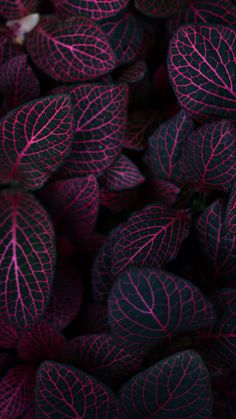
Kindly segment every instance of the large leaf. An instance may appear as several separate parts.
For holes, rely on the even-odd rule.
[[[189,24],[180,27],[172,39],[169,46],[168,63],[168,68],[171,81],[176,95],[180,105],[185,108],[187,113],[199,121],[211,120],[218,118],[226,118],[236,121],[235,63],[236,29],[219,25],[208,25]]]
[[[107,334],[94,334],[90,335],[80,336],[70,341],[68,346],[69,360],[78,367],[88,372],[98,379],[104,382],[108,385],[112,385],[117,384],[117,382],[130,376],[139,370],[142,365],[143,357],[142,353],[136,354],[128,351],[124,348],[119,346],[111,335]]]
[[[145,162],[154,177],[177,183],[181,180],[181,164],[180,159],[184,142],[193,131],[193,123],[184,110],[182,110],[167,121],[160,125],[148,139],[148,147],[145,156]]]
[[[236,290],[228,288],[217,292],[214,298],[214,302],[217,307],[219,312],[217,321],[211,329],[201,332],[201,337],[203,345],[207,348],[211,356],[216,358],[219,364],[224,363],[230,367],[236,369]]]
[[[152,17],[165,18],[170,16],[177,12],[180,8],[181,10],[185,4],[187,0],[135,0],[135,5],[138,10],[144,14],[150,17]]]
[[[131,264],[138,266],[154,266],[158,267],[164,265],[177,256],[182,241],[188,236],[190,227],[190,218],[184,210],[177,211],[169,209],[161,204],[149,204],[141,210],[134,213],[131,216],[121,229],[116,243],[114,249],[114,254],[112,266],[112,270],[113,274],[117,274]]]
[[[97,20],[106,19],[120,12],[128,4],[129,0],[84,0],[80,1],[76,0],[53,0],[56,12],[65,16],[82,15],[92,19]]]
[[[29,55],[38,68],[54,79],[59,81],[68,82],[82,81],[94,79],[112,70],[115,64],[115,58],[109,42],[101,28],[91,20],[83,17],[73,18],[60,21],[56,16],[45,16],[41,18],[39,25],[33,31],[28,34],[26,46]]]
[[[20,417],[23,413],[34,400],[34,395],[35,377],[36,371],[34,366],[29,365],[19,364],[9,370],[1,380],[0,383],[0,405],[1,419],[14,419]]]
[[[23,191],[13,192],[6,190],[1,192],[0,197],[0,223],[1,227],[0,234],[0,307],[1,315],[3,316],[14,325],[23,328],[35,322],[44,312],[49,299],[49,295],[54,273],[55,253],[54,233],[51,222],[45,210],[34,197]]]
[[[185,351],[179,352],[161,361],[140,373],[136,375],[122,387],[119,394],[125,418],[129,419],[140,418],[138,419],[150,418],[167,419],[171,418],[198,419],[210,419],[212,411],[212,404],[211,385],[209,373],[203,361],[196,351]]]
[[[51,96],[27,103],[18,108],[11,111],[0,120],[0,141],[2,151],[0,157],[0,183],[5,184],[11,182],[20,182],[23,187],[29,189],[38,189],[43,185],[51,174],[56,170],[70,150],[73,131],[73,113],[69,95],[59,95],[57,96]]]
[[[66,418],[88,418],[101,419],[108,418],[117,419],[119,416],[119,407],[117,399],[110,389],[91,376],[82,371],[68,365],[47,361],[41,364],[37,374],[36,397],[36,418],[49,417],[52,419],[57,419],[61,417]]]
[[[140,268],[131,267],[122,272],[113,286],[108,299],[108,318],[112,333],[118,344],[122,344],[130,350],[147,350],[179,333],[185,332],[189,332],[213,325],[215,321],[215,312],[213,306],[207,298],[202,294],[198,288],[188,281],[174,275],[161,270],[156,270],[148,268]]]
[[[236,234],[236,180],[233,185],[229,199],[226,210],[226,218],[227,228],[232,234]]]
[[[39,0],[1,0],[0,5],[0,16],[5,19],[17,19],[28,15],[38,10]]]
[[[46,187],[43,193],[47,207],[50,211],[55,225],[61,226],[66,228],[67,232],[71,232],[76,235],[79,240],[88,239],[92,232],[96,223],[99,207],[99,189],[96,177],[93,175],[89,175],[80,178],[78,177],[51,183]]]
[[[12,58],[4,64],[0,69],[0,90],[4,97],[5,102],[8,108],[13,108],[18,106],[24,103],[32,100],[36,98],[40,95],[40,91],[39,82],[36,76],[33,72],[30,66],[27,62],[27,55],[20,55]]]
[[[101,179],[103,185],[110,190],[119,191],[127,189],[133,188],[143,183],[145,179],[143,175],[135,164],[125,155],[121,154],[111,167],[107,169],[100,179]]]
[[[185,143],[182,149],[182,158],[181,165],[184,176],[187,182],[204,190],[228,190],[236,177],[236,128],[230,121],[222,120],[221,121],[205,124],[185,139]]]
[[[112,164],[121,151],[126,133],[127,121],[127,114],[128,92],[127,85],[123,83],[118,84],[106,85],[98,83],[80,85],[74,89],[71,95],[74,107],[77,124],[73,146],[70,155],[66,160],[62,168],[62,175],[69,177],[85,175],[93,173],[99,175],[108,167]]]
[[[223,201],[217,200],[204,210],[198,218],[196,226],[199,240],[203,251],[206,256],[206,263],[209,267],[211,280],[220,281],[223,283],[226,281],[235,281],[236,269],[236,235],[232,234],[229,234],[226,224],[225,211],[226,209]]]

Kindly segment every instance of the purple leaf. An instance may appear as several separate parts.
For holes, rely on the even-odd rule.
[[[11,324],[8,324],[3,316],[1,316],[0,319],[0,347],[7,349],[16,348],[18,339],[18,332],[15,326]]]
[[[34,325],[31,329],[24,332],[21,336],[19,340],[18,347],[18,352],[21,359],[28,362],[37,362],[42,361],[46,359],[52,359],[56,360],[61,356],[65,346],[65,339],[63,335],[57,331],[44,320],[41,320],[38,324]]]
[[[145,162],[148,168],[154,176],[154,177],[163,179],[170,182],[181,183],[181,165],[180,160],[184,142],[193,131],[193,123],[184,110],[182,110],[167,121],[160,125],[160,126],[149,138],[147,151],[145,157]]]
[[[135,0],[135,7],[146,16],[151,17],[165,18],[170,16],[174,14],[184,7],[185,4],[187,0]]]
[[[71,266],[63,261],[60,260],[60,262],[56,268],[55,277],[53,284],[50,300],[45,313],[44,312],[44,317],[56,330],[60,331],[66,328],[76,316],[79,311],[82,304],[84,293],[84,287],[81,279],[76,270]]]
[[[236,290],[228,288],[229,289],[224,289],[217,292],[213,301],[216,305],[219,311],[218,318],[216,322],[211,329],[205,331],[201,331],[201,339],[203,344],[209,351],[210,355],[214,357],[222,364],[222,361],[232,368],[236,369]]]
[[[112,164],[120,153],[125,139],[127,123],[127,110],[128,94],[127,85],[123,84],[104,85],[95,83],[93,84],[84,84],[73,89],[72,100],[74,107],[77,124],[73,146],[70,155],[66,160],[62,168],[62,175],[67,177],[87,175],[92,173],[99,175],[108,167]]]
[[[36,397],[36,418],[47,417],[54,419],[58,419],[59,417],[68,418],[72,417],[79,418],[86,418],[100,419],[107,418],[118,419],[119,415],[119,407],[117,399],[110,389],[91,376],[82,371],[68,365],[47,361],[41,364],[37,374]]]
[[[106,302],[111,288],[114,282],[115,278],[111,271],[113,254],[114,248],[119,236],[120,231],[122,227],[122,223],[120,225],[112,230],[107,237],[105,242],[97,254],[96,258],[93,265],[92,272],[92,291],[93,297],[96,302]]]
[[[119,380],[127,378],[139,370],[142,365],[143,357],[142,353],[136,354],[128,351],[124,348],[118,346],[112,336],[108,334],[93,334],[75,338],[69,342],[68,346],[69,360],[78,367],[88,372],[98,379],[109,385],[113,385]]]
[[[224,203],[219,200],[214,202],[202,212],[197,221],[196,228],[203,252],[206,256],[206,260],[209,266],[211,280],[222,281],[222,282],[234,280],[236,273],[236,235],[229,234],[225,222],[225,211],[226,209]]]
[[[136,83],[142,80],[148,72],[148,67],[145,61],[144,60],[140,60],[133,63],[122,66],[119,70],[118,77],[118,81],[133,84],[131,83]]]
[[[134,213],[131,216],[121,229],[120,233],[114,248],[114,254],[112,268],[112,272],[116,275],[131,264],[138,266],[147,266],[160,267],[176,257],[178,253],[182,241],[188,236],[190,228],[190,218],[184,210],[177,211],[169,209],[161,204],[149,204],[141,210]]]
[[[2,419],[14,419],[20,417],[28,407],[33,401],[34,397],[35,375],[36,371],[35,367],[31,365],[19,364],[8,371],[5,376],[1,379],[0,384],[0,410]]]
[[[156,364],[136,375],[122,387],[119,394],[121,402],[121,407],[126,419],[137,418],[141,419],[148,418],[177,418],[192,419],[211,418],[212,404],[211,385],[209,373],[203,361],[197,352],[193,351],[182,351],[164,359]]]
[[[20,191],[14,193],[10,191],[6,190],[1,192],[0,197],[0,279],[0,307],[1,315],[6,317],[7,321],[20,328],[26,327],[34,323],[44,312],[49,299],[49,294],[53,278],[55,259],[55,252],[54,233],[51,222],[45,210],[35,198],[26,192]]]
[[[130,210],[137,199],[138,192],[137,188],[122,190],[124,191],[112,191],[104,187],[103,186],[100,190],[101,196],[101,205],[106,208],[107,208],[115,213],[118,213],[126,210]]]
[[[2,150],[0,158],[0,178],[2,185],[14,181],[20,182],[23,187],[29,189],[38,189],[43,185],[51,174],[56,170],[70,150],[73,131],[73,117],[72,108],[69,95],[60,95],[56,96],[51,96],[27,103],[18,108],[11,111],[0,120],[0,134]]]
[[[83,0],[78,2],[77,0],[64,0],[66,1],[58,0],[53,0],[54,5],[56,13],[66,16],[80,15],[85,16],[94,20],[106,19],[118,13],[127,6],[129,0],[107,0],[103,1],[97,0]]]
[[[228,191],[236,175],[236,130],[233,124],[229,121],[225,120],[221,121],[205,124],[185,139],[185,143],[182,149],[182,160],[181,165],[184,177],[189,183],[198,187],[203,190],[223,190]]]
[[[147,192],[147,196],[145,202],[147,201],[147,203],[154,202],[158,201],[169,207],[175,204],[177,200],[178,195],[180,192],[180,188],[178,187],[174,184],[164,180],[153,178],[151,178],[146,180],[145,187],[145,191]]]
[[[112,18],[101,22],[101,26],[106,35],[110,42],[114,51],[116,59],[116,66],[120,66],[131,62],[141,57],[142,53],[145,43],[145,34],[143,26],[141,20],[136,17],[133,13],[124,13]]]
[[[39,83],[36,77],[31,68],[27,62],[27,55],[15,56],[2,66],[0,70],[0,92],[4,95],[4,99],[7,105],[8,109],[14,108],[24,103],[37,98],[40,94],[40,90]]]
[[[107,188],[114,191],[121,191],[127,189],[133,188],[143,183],[145,179],[143,175],[135,164],[127,157],[125,155],[121,154],[115,162],[106,171],[102,176],[101,179],[102,184]]]
[[[236,29],[219,25],[208,25],[188,24],[190,25],[181,26],[172,39],[169,46],[168,63],[168,68],[170,77],[175,93],[180,105],[186,110],[188,114],[200,122],[220,118],[226,118],[236,121],[236,94],[234,86],[235,72],[235,61]]]
[[[120,274],[110,293],[108,301],[108,318],[112,334],[117,342],[132,351],[143,350],[147,350],[157,345],[179,333],[190,332],[214,325],[215,319],[215,312],[213,306],[210,302],[200,291],[197,287],[190,282],[175,275],[161,270],[145,268],[139,268],[131,267]]]
[[[28,15],[38,10],[39,1],[37,0],[1,0],[0,7],[0,16],[5,19],[17,19]]]
[[[131,150],[140,151],[144,150],[147,146],[147,138],[159,124],[160,116],[158,112],[151,108],[134,111],[129,115],[128,124],[128,130],[124,145],[125,148]]]
[[[39,25],[33,31],[28,34],[26,46],[29,55],[37,67],[55,80],[59,81],[68,82],[84,81],[96,78],[111,71],[114,67],[115,63],[115,58],[109,42],[101,28],[91,20],[83,17],[73,18],[60,21],[56,16],[45,16],[41,18]]]
[[[226,209],[226,222],[228,231],[233,234],[236,234],[236,181],[235,181],[232,188],[228,203]]]
[[[80,240],[88,239],[91,235],[97,220],[97,218],[99,207],[99,188],[96,177],[93,175],[89,175],[81,178],[78,177],[51,183],[44,189],[43,194],[47,206],[52,216],[54,222],[56,226],[66,227],[67,232],[71,232]]]

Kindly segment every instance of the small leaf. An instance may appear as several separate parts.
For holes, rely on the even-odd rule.
[[[226,222],[228,231],[232,233],[232,234],[236,234],[236,181],[235,181],[232,188],[228,203],[226,209]]]
[[[148,418],[179,418],[190,419],[211,418],[212,408],[212,404],[211,383],[209,373],[203,361],[196,351],[187,351],[179,352],[165,359],[136,375],[122,387],[119,394],[122,408],[124,412],[125,418],[130,419],[137,418],[141,419]]]
[[[49,294],[53,278],[55,259],[55,255],[54,232],[48,215],[44,209],[34,197],[25,192],[21,191],[14,193],[5,189],[0,195],[0,223],[1,227],[0,236],[0,311],[2,316],[6,316],[7,321],[20,328],[24,328],[34,323],[44,312],[49,299]]]
[[[207,298],[201,293],[199,289],[190,282],[175,275],[161,270],[146,268],[137,268],[131,267],[120,274],[110,293],[108,301],[108,320],[113,335],[118,344],[122,345],[132,351],[147,350],[179,333],[189,332],[213,325],[216,317],[213,306]]]
[[[40,22],[34,30],[28,34],[26,42],[27,51],[30,57],[37,67],[53,79],[58,81],[69,82],[84,81],[96,78],[113,70],[115,62],[115,58],[109,42],[101,28],[91,20],[83,17],[73,18],[65,20],[60,20],[54,16],[42,16]]]
[[[36,98],[40,95],[40,91],[39,82],[32,70],[30,66],[27,62],[27,55],[20,55],[12,58],[4,64],[2,66],[0,70],[0,92],[4,95],[4,99],[7,105],[8,109],[14,108],[22,104],[32,100]]]
[[[99,176],[103,171],[113,163],[121,151],[126,133],[127,123],[127,114],[128,92],[127,87],[124,83],[118,84],[106,85],[98,83],[80,85],[76,87],[71,95],[77,124],[75,134],[73,146],[70,155],[66,160],[61,170],[61,175],[67,177],[87,175],[92,173]]]
[[[38,189],[43,185],[51,174],[56,170],[70,150],[73,131],[73,116],[71,103],[68,95],[60,95],[56,96],[51,96],[30,102],[10,112],[0,120],[0,139],[2,148],[2,152],[0,158],[0,183],[5,184],[14,181],[20,182],[23,187],[27,189]]]
[[[184,177],[189,183],[198,187],[203,190],[223,190],[228,191],[233,181],[236,177],[236,130],[233,124],[229,121],[225,120],[221,121],[205,124],[185,139],[185,143],[182,149],[182,159],[181,166]]]
[[[103,1],[97,0],[83,0],[78,2],[77,0],[53,0],[54,5],[56,13],[61,14],[65,16],[69,16],[80,15],[85,16],[94,20],[106,19],[112,16],[117,14],[124,8],[128,5],[129,0],[107,0]]]
[[[160,117],[159,113],[155,110],[151,108],[146,109],[138,110],[132,112],[129,116],[128,123],[128,130],[124,145],[125,148],[130,150],[141,151],[145,149],[147,145],[148,136],[153,133],[153,130],[159,125]]]
[[[86,418],[102,419],[107,418],[118,419],[119,415],[119,407],[117,399],[110,389],[91,376],[82,371],[68,365],[47,361],[42,363],[37,373],[36,396],[36,418],[49,417],[52,419],[58,419],[59,417],[78,418]]]
[[[108,189],[105,187],[101,187],[100,191],[101,197],[101,205],[106,208],[107,208],[115,213],[118,213],[126,210],[130,210],[134,205],[137,200],[138,194],[138,188],[126,189],[127,190],[117,191],[112,191]]]
[[[34,366],[30,365],[20,364],[9,370],[1,380],[0,383],[0,405],[1,419],[14,419],[20,417],[27,408],[34,400],[34,391],[36,370]]]
[[[5,19],[17,19],[25,16],[38,10],[39,2],[38,0],[1,0],[0,5],[0,16]]]
[[[186,111],[191,116],[199,122],[221,118],[226,118],[236,122],[236,109],[235,72],[235,61],[236,29],[219,25],[201,24],[189,24],[180,27],[173,37],[169,45],[168,64],[169,75],[177,98],[179,103]]]
[[[112,272],[116,275],[131,264],[138,266],[147,266],[160,267],[176,257],[180,246],[183,240],[188,236],[190,227],[190,217],[186,214],[184,210],[177,211],[169,209],[162,205],[157,203],[148,205],[141,210],[134,213],[131,216],[121,229],[116,243],[114,249],[114,254],[112,266]]]

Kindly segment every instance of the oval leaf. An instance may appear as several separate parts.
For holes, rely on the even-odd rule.
[[[127,85],[123,84],[104,85],[95,83],[93,84],[84,84],[74,88],[71,96],[74,107],[77,125],[72,150],[61,170],[61,174],[66,177],[87,175],[92,173],[99,175],[108,167],[112,164],[121,151],[126,133],[127,123],[127,115],[128,93]]]
[[[92,19],[97,20],[106,19],[120,12],[124,8],[129,4],[129,0],[107,0],[103,1],[97,0],[83,0],[78,2],[77,0],[53,0],[56,12],[65,16],[82,15]]]
[[[149,349],[178,333],[189,332],[214,324],[215,320],[215,312],[213,306],[197,287],[188,281],[177,276],[161,270],[154,270],[147,268],[137,268],[131,267],[120,274],[118,279],[113,286],[108,299],[108,318],[112,333],[118,343],[133,351]]]
[[[0,223],[1,227],[0,236],[0,307],[1,315],[5,316],[8,321],[20,328],[23,328],[35,322],[44,312],[49,299],[49,293],[53,279],[55,259],[55,253],[54,232],[48,215],[44,209],[34,197],[22,191],[14,193],[6,190],[1,192],[0,197]]]
[[[187,113],[198,121],[204,121],[219,118],[226,118],[236,121],[236,109],[235,70],[236,29],[218,25],[206,25],[189,24],[180,27],[172,39],[169,46],[168,63],[168,68],[171,81],[176,95],[180,105],[185,108]]]
[[[138,188],[127,189],[122,191],[112,191],[104,187],[103,186],[100,190],[101,196],[101,205],[107,208],[115,213],[117,213],[134,208],[138,195]]]
[[[8,109],[14,108],[22,104],[32,100],[36,98],[40,95],[40,91],[39,82],[28,63],[27,62],[27,55],[20,55],[12,58],[3,65],[0,70],[0,90],[4,97],[5,102],[7,105]]]
[[[51,96],[30,102],[10,112],[0,120],[0,139],[3,152],[0,157],[0,183],[5,184],[14,181],[20,182],[23,187],[27,189],[38,189],[43,185],[51,174],[56,170],[70,150],[73,131],[73,113],[69,95],[59,95],[57,96]]]
[[[91,20],[83,17],[73,18],[62,21],[53,16],[41,17],[40,23],[34,30],[28,34],[26,45],[28,53],[30,57],[37,67],[55,80],[66,82],[84,81],[96,78],[111,71],[114,67],[115,61],[114,55],[108,40],[100,27]]]
[[[140,151],[144,150],[147,146],[147,141],[148,137],[159,124],[160,116],[158,112],[151,108],[134,111],[129,115],[128,124],[128,130],[124,145],[125,148],[131,150]]]
[[[119,415],[119,407],[117,399],[110,389],[91,376],[82,371],[68,365],[47,361],[42,363],[37,373],[36,396],[36,418],[49,417],[53,419],[57,419],[60,417],[69,417],[102,419],[106,418],[118,419]]]
[[[190,228],[190,217],[186,214],[184,210],[177,211],[169,209],[161,204],[150,204],[139,211],[134,213],[128,220],[121,229],[116,243],[114,249],[114,255],[112,263],[112,273],[116,275],[131,264],[138,266],[153,266],[160,267],[176,257],[180,246],[183,240],[188,236]]]
[[[140,373],[136,375],[122,387],[119,394],[122,408],[126,419],[140,418],[156,418],[160,419],[179,418],[189,419],[198,418],[211,418],[212,406],[211,383],[209,373],[204,363],[196,351],[179,352],[161,361]]]
[[[228,191],[232,183],[236,177],[236,130],[233,124],[229,121],[225,120],[221,121],[205,124],[185,139],[185,143],[182,149],[182,159],[181,166],[184,177],[189,183],[198,187],[203,190],[211,190],[211,189]]]
[[[38,0],[1,0],[0,5],[0,16],[5,19],[16,19],[24,17],[38,10],[39,2]]]

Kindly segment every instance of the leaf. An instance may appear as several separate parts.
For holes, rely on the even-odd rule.
[[[212,411],[212,402],[211,385],[209,373],[203,361],[197,352],[190,350],[177,353],[165,359],[136,375],[126,383],[122,387],[119,394],[122,408],[126,419],[140,418],[156,418],[160,419],[169,418],[180,418],[191,419],[210,418]]]
[[[226,209],[226,222],[228,231],[233,234],[236,234],[236,181],[235,181],[232,187],[231,193],[229,199]]]
[[[0,319],[0,347],[5,349],[9,349],[16,348],[18,339],[18,331],[14,325],[10,324],[8,324],[3,316],[1,316]]]
[[[0,193],[0,252],[1,256],[0,261],[0,311],[2,316],[5,316],[7,321],[19,328],[24,328],[34,323],[44,312],[49,299],[50,290],[53,279],[55,259],[55,253],[54,232],[48,215],[44,209],[34,197],[23,191],[19,191],[14,193],[8,190],[5,190]]]
[[[144,161],[154,177],[157,178],[163,179],[170,182],[174,182],[175,184],[182,183],[181,176],[181,161],[180,163],[183,145],[186,140],[193,131],[193,123],[184,110],[180,110],[177,114],[167,121],[160,125],[148,139],[148,147],[146,152]]]
[[[199,122],[221,118],[226,118],[236,122],[236,113],[235,66],[236,30],[225,26],[217,25],[208,25],[188,24],[180,27],[173,37],[169,45],[168,62],[168,70],[174,91],[179,103],[186,111],[191,116]]]
[[[80,309],[83,301],[84,293],[84,287],[81,279],[76,270],[67,262],[61,259],[59,263],[56,267],[55,276],[49,303],[43,317],[52,325],[54,329],[61,331],[67,327],[76,316]]]
[[[125,348],[118,346],[112,336],[108,334],[94,334],[90,335],[80,336],[71,340],[68,345],[69,358],[72,363],[93,375],[96,378],[111,386],[130,376],[139,370],[142,366],[143,356],[142,354],[135,354],[126,350]]]
[[[1,0],[0,7],[0,16],[5,19],[17,19],[25,16],[38,10],[39,2],[38,0]]]
[[[44,189],[43,194],[47,206],[52,216],[54,222],[56,226],[64,226],[67,232],[71,232],[80,240],[84,240],[89,239],[95,226],[97,219],[99,207],[99,188],[96,177],[93,175],[89,175],[81,178],[78,177],[65,180],[60,180],[50,184]]]
[[[190,282],[175,275],[162,270],[146,268],[139,268],[131,267],[121,273],[111,290],[108,301],[108,319],[111,331],[117,343],[132,351],[144,350],[145,351],[152,348],[166,340],[179,333],[189,332],[213,325],[215,321],[215,312],[213,306],[210,302],[200,291],[197,287]]]
[[[108,418],[117,419],[119,416],[119,407],[117,399],[110,389],[91,376],[82,371],[67,365],[46,361],[41,364],[37,374],[36,395],[36,418],[47,417],[54,419],[61,417],[89,418],[99,419]]]
[[[149,17],[166,18],[176,13],[179,9],[183,8],[186,2],[186,0],[135,0],[135,6],[140,12]]]
[[[20,417],[28,406],[33,402],[34,398],[35,375],[36,371],[34,366],[30,365],[18,364],[18,365],[10,369],[0,381],[0,403],[1,419],[14,419]]]
[[[136,17],[133,13],[128,12],[128,13],[125,12],[115,17],[106,20],[100,23],[103,30],[110,42],[114,51],[116,59],[116,66],[120,66],[131,62],[139,58],[142,54],[142,49],[144,48],[146,39],[144,29],[141,20]]]
[[[100,179],[103,185],[107,188],[114,191],[121,191],[127,189],[133,188],[143,183],[145,179],[143,175],[138,168],[129,158],[122,154],[116,160],[106,171]]]
[[[77,0],[64,0],[66,1],[58,0],[53,0],[54,5],[56,13],[66,16],[80,15],[85,16],[94,20],[99,20],[106,19],[120,12],[124,8],[128,5],[129,0],[109,0],[105,1],[95,0],[83,0],[78,2]]]
[[[91,20],[83,17],[73,18],[65,20],[60,20],[54,16],[45,16],[40,18],[40,22],[34,30],[28,34],[26,42],[27,51],[34,64],[42,71],[55,80],[65,82],[69,82],[84,81],[94,79],[113,70],[115,63],[115,58],[111,47],[102,29]]]
[[[125,65],[120,68],[119,67],[118,80],[119,82],[132,83],[136,83],[141,81],[149,71],[148,67],[145,61],[143,60],[139,60],[126,65]]]
[[[127,85],[123,84],[117,84],[107,85],[94,83],[80,85],[73,90],[72,99],[77,123],[72,151],[62,167],[62,176],[70,177],[75,176],[82,176],[90,174],[100,175],[104,170],[112,164],[120,153],[125,139],[127,124],[127,112],[128,94]]]
[[[6,184],[10,182],[19,182],[25,189],[38,189],[46,182],[48,178],[61,164],[63,160],[70,150],[73,131],[73,116],[71,103],[68,95],[60,95],[41,98],[38,100],[30,102],[10,112],[0,120],[0,134],[2,150],[0,157],[0,180],[1,184]]]
[[[147,146],[147,140],[149,135],[152,134],[156,127],[159,125],[160,117],[159,113],[155,110],[151,108],[139,110],[134,111],[129,115],[128,124],[128,130],[124,145],[125,148],[131,150],[140,151],[144,150]]]
[[[212,357],[216,357],[216,358],[220,364],[224,363],[234,369],[236,368],[236,295],[235,289],[224,289],[217,292],[214,298],[214,302],[219,310],[218,318],[213,327],[205,331],[201,331],[201,340],[203,344],[207,349]]]
[[[14,108],[22,104],[32,100],[36,98],[40,95],[40,91],[39,82],[37,78],[33,72],[30,66],[27,62],[27,55],[22,55],[20,56],[16,56],[12,58],[4,64],[2,66],[0,70],[0,92],[4,95],[4,99],[7,105],[8,109]]]
[[[145,203],[147,200],[147,203],[154,202],[158,201],[159,202],[163,203],[165,206],[170,207],[174,205],[177,201],[178,195],[180,192],[180,188],[178,187],[173,183],[164,180],[153,178],[148,178],[145,185],[145,191],[147,195],[146,198]]]
[[[18,347],[18,352],[21,359],[28,362],[36,362],[43,361],[46,359],[52,359],[56,360],[62,355],[65,345],[66,341],[63,335],[57,331],[44,320],[41,320],[38,324],[34,325],[31,329],[24,332],[21,336],[19,340]]]
[[[112,259],[114,255],[114,248],[119,236],[122,225],[122,224],[112,230],[108,235],[105,242],[101,248],[98,252],[93,265],[92,270],[92,291],[93,299],[97,302],[106,302],[111,288],[115,280],[115,278],[111,271],[112,265]]]
[[[184,177],[189,183],[198,187],[203,190],[223,190],[227,191],[236,177],[236,130],[233,124],[229,121],[225,120],[221,121],[205,124],[185,139],[185,143],[182,149],[182,160],[181,165]]]
[[[129,265],[133,264],[140,267],[145,266],[160,267],[176,257],[180,246],[183,240],[188,236],[190,227],[190,218],[184,210],[177,211],[169,209],[162,205],[157,203],[148,205],[141,210],[133,213],[121,229],[120,233],[114,248],[114,254],[112,266],[112,272],[115,276]]]
[[[206,257],[206,263],[209,267],[211,280],[220,281],[225,284],[228,281],[234,281],[236,273],[236,235],[229,234],[225,222],[225,212],[226,208],[223,202],[219,200],[216,200],[202,212],[197,221],[196,227],[199,241],[200,241],[201,247]]]
[[[101,187],[100,191],[101,197],[101,205],[115,213],[118,213],[127,210],[129,210],[134,207],[136,200],[137,202],[138,193],[138,189],[136,188],[128,189],[121,191],[112,191],[104,187]]]

